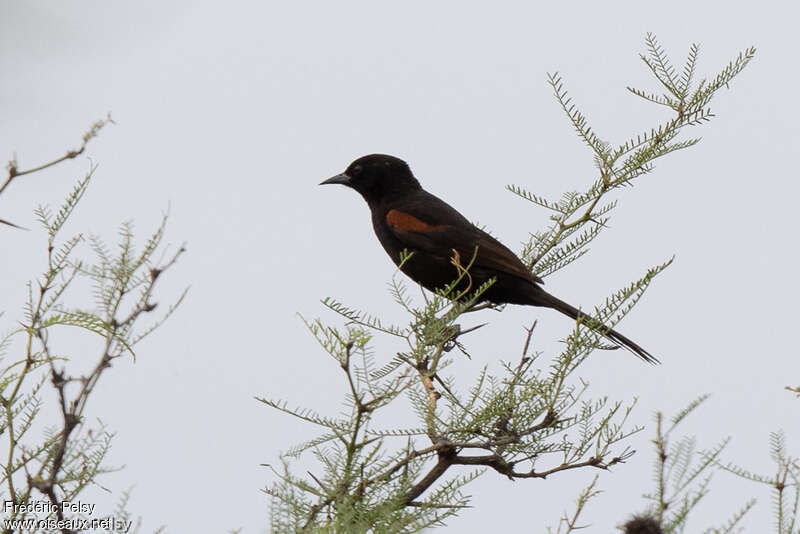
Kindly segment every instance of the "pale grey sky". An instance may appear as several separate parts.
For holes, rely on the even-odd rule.
[[[262,466],[315,430],[255,402],[254,396],[272,397],[336,414],[343,390],[335,367],[306,332],[296,313],[338,322],[318,304],[325,295],[401,320],[385,287],[395,269],[374,237],[363,200],[343,188],[318,188],[317,184],[363,154],[384,151],[406,159],[423,185],[517,250],[527,234],[547,224],[547,214],[503,190],[511,182],[552,198],[594,179],[590,153],[577,139],[551,94],[545,73],[557,70],[601,136],[617,142],[666,116],[626,92],[626,84],[659,90],[638,58],[646,31],[654,31],[678,64],[693,41],[701,42],[700,74],[712,75],[750,44],[759,47],[755,61],[711,104],[718,118],[698,131],[704,141],[690,151],[671,156],[620,198],[610,230],[595,243],[591,254],[547,280],[547,289],[575,305],[590,306],[675,253],[676,260],[619,328],[664,361],[660,367],[645,366],[623,351],[596,354],[581,372],[597,393],[640,400],[633,419],[648,428],[629,442],[638,452],[630,462],[599,478],[605,492],[586,513],[592,532],[611,532],[617,523],[646,504],[638,496],[651,488],[650,418],[655,409],[673,413],[705,391],[714,396],[685,428],[708,447],[727,435],[734,437],[725,458],[768,473],[768,432],[783,427],[796,455],[800,450],[799,403],[782,386],[800,383],[800,362],[794,337],[798,294],[796,231],[798,124],[796,56],[797,7],[787,2],[560,3],[385,2],[0,2],[0,156],[7,159],[16,150],[21,168],[41,163],[75,146],[88,125],[110,111],[119,125],[103,131],[86,152],[101,166],[70,230],[92,231],[113,240],[119,221],[133,218],[142,237],[169,207],[168,241],[188,243],[188,252],[160,289],[163,303],[191,283],[191,292],[181,311],[140,349],[137,363],[120,362],[105,376],[88,409],[117,432],[110,462],[127,468],[102,480],[113,496],[97,489],[95,500],[107,513],[121,491],[135,484],[131,508],[150,529],[165,523],[171,532],[265,531],[269,502],[259,490],[273,479]],[[555,522],[595,473],[582,471],[537,481],[510,482],[489,473],[468,489],[475,505],[442,532],[540,532]],[[524,326],[538,317],[541,349],[555,349],[570,322],[553,311],[511,306],[469,340],[475,360],[459,362],[458,374],[471,378],[483,364],[519,353]],[[24,302],[24,282],[42,267],[43,235],[3,228],[2,331],[13,327]],[[39,202],[58,204],[89,164],[85,158],[19,180],[0,199],[0,217],[34,228],[32,209]],[[762,489],[719,474],[693,530],[720,523],[752,495],[760,498],[746,531],[763,533],[770,524],[771,497]]]

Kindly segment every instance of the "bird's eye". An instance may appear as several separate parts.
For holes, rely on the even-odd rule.
[[[352,168],[351,173],[354,176],[358,175],[362,172],[362,168],[361,165],[357,165]]]

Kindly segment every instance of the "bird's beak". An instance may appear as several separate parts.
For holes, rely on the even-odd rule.
[[[347,186],[351,185],[350,184],[350,176],[344,173],[337,175],[332,177],[320,183],[319,185],[334,184],[339,184]]]

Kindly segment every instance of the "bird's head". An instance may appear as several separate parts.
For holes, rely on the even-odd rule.
[[[413,175],[407,163],[400,159],[389,155],[374,154],[361,157],[351,163],[343,173],[323,181],[320,185],[329,184],[341,184],[356,190],[368,203],[375,202],[398,195],[402,195],[422,187]]]

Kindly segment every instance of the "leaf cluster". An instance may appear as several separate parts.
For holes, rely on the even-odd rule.
[[[800,459],[789,455],[787,450],[785,435],[782,431],[770,432],[769,454],[776,467],[775,474],[768,475],[754,473],[731,462],[724,463],[716,462],[720,468],[743,479],[770,487],[775,525],[775,533],[780,534],[800,534]]]
[[[644,495],[645,500],[650,501],[654,516],[665,533],[681,533],[687,531],[690,514],[709,493],[714,469],[730,438],[725,439],[711,448],[698,450],[695,437],[681,436],[674,443],[671,438],[677,427],[691,414],[708,399],[708,395],[702,395],[672,417],[667,427],[662,412],[656,413],[656,434],[653,441],[655,452],[654,473],[655,491]],[[734,532],[747,512],[755,505],[755,500],[750,500],[744,504],[721,526],[708,528],[702,531],[705,534],[724,534]]]
[[[684,139],[678,138],[685,128],[709,122],[714,116],[709,105],[716,92],[727,85],[742,71],[755,55],[755,47],[743,51],[714,77],[695,82],[695,74],[699,53],[699,44],[692,45],[682,71],[678,74],[654,35],[648,33],[646,40],[648,53],[640,56],[665,92],[658,94],[628,87],[631,93],[650,102],[667,107],[673,112],[673,116],[657,126],[615,144],[606,140],[591,127],[587,117],[572,100],[559,73],[550,74],[548,79],[557,100],[579,138],[591,149],[598,176],[586,191],[565,192],[559,200],[550,200],[531,192],[519,185],[507,185],[508,190],[536,205],[551,211],[551,225],[545,230],[533,233],[523,248],[522,257],[538,276],[544,277],[570,264],[588,252],[588,247],[608,224],[612,212],[617,206],[617,200],[603,201],[610,191],[630,185],[636,179],[653,171],[656,160],[674,152],[694,146],[700,141],[699,137]]]

